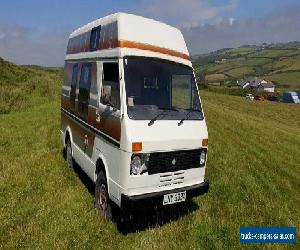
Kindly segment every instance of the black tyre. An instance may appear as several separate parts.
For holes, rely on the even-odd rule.
[[[68,165],[72,170],[74,165],[73,155],[71,143],[70,139],[68,139],[66,145],[66,160]]]
[[[106,177],[103,171],[100,171],[97,178],[95,188],[95,206],[99,211],[105,220],[110,221],[112,220],[112,212],[111,203],[109,198],[107,182]]]

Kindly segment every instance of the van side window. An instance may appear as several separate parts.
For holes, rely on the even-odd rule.
[[[70,96],[70,106],[71,110],[75,111],[75,105],[76,93],[78,73],[78,64],[76,64],[73,66],[72,73],[71,85]]]
[[[101,30],[101,26],[98,27],[93,29],[92,28],[90,39],[90,51],[94,51],[99,49],[100,34]]]
[[[119,74],[119,68],[118,63],[103,63],[103,78],[101,92],[101,97],[100,99],[101,103],[115,108],[120,109],[120,95]]]
[[[88,114],[89,95],[91,84],[91,72],[92,64],[88,63],[89,64],[83,64],[81,70],[80,80],[79,85],[78,106],[79,116],[85,120],[87,120]]]

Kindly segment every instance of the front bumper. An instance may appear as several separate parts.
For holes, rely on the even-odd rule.
[[[139,195],[132,196],[128,196],[123,194],[121,196],[121,208],[124,210],[137,210],[143,208],[148,208],[158,206],[162,206],[163,202],[163,198],[165,194],[175,193],[179,192],[186,191],[186,199],[191,199],[189,198],[195,197],[208,192],[209,188],[209,182],[205,180],[202,183],[186,187],[169,190],[160,192],[150,193]]]

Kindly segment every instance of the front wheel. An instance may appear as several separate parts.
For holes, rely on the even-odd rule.
[[[100,171],[97,178],[95,188],[95,206],[99,211],[104,218],[108,221],[112,220],[112,214],[111,205],[109,197],[108,190],[107,181],[105,175],[103,171]]]

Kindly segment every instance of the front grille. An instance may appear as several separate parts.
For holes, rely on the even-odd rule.
[[[185,172],[183,171],[176,171],[178,172],[166,173],[160,175],[160,180],[159,187],[166,187],[168,186],[182,184],[184,181],[184,176]]]
[[[179,151],[165,152],[151,153],[149,159],[148,172],[150,175],[153,174],[169,172],[173,172],[181,170],[187,170],[187,169],[200,167],[200,163],[199,163],[201,151],[204,150],[206,153],[206,149],[196,149],[194,150],[187,150]]]

